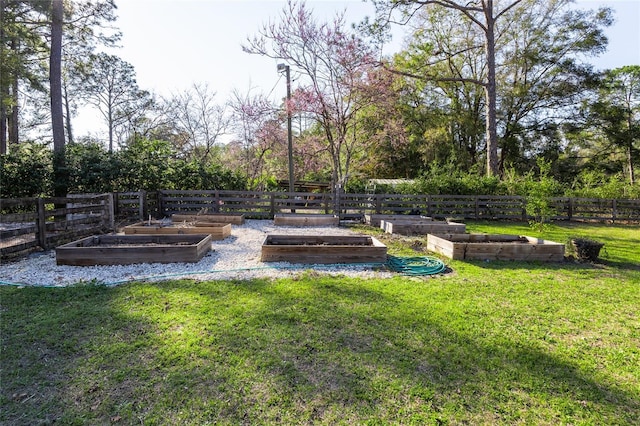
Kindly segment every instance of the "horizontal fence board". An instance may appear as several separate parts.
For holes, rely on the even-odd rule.
[[[5,199],[0,200],[0,223],[24,223],[24,229],[18,230],[11,227],[0,232],[3,240],[38,233],[42,230],[47,234],[43,238],[36,236],[36,240],[48,244],[93,232],[98,232],[108,224],[113,224],[113,215],[143,219],[150,217],[168,217],[174,213],[192,213],[204,210],[219,213],[244,214],[246,218],[271,219],[276,213],[301,212],[312,214],[337,214],[342,219],[361,220],[365,214],[405,214],[418,211],[421,215],[444,218],[491,220],[527,220],[531,218],[526,214],[526,198],[517,196],[416,194],[384,194],[293,192],[273,192],[226,190],[206,190],[190,191],[165,190],[156,192],[136,191],[107,194],[73,194],[68,197],[60,197]],[[549,200],[551,206],[555,211],[554,220],[596,221],[640,221],[640,200],[625,200],[557,197]],[[46,221],[39,225],[40,216]]]
[[[72,241],[89,236],[103,233],[102,228],[103,227],[97,226],[93,227],[89,227],[77,230],[71,230],[64,232],[57,232],[53,234],[47,234],[46,241],[49,246],[54,246],[64,242],[68,242]]]
[[[219,206],[214,206],[214,211],[241,212],[250,213],[254,211],[264,217],[267,210],[273,214],[283,211],[334,213],[337,211],[342,217],[357,217],[366,213],[389,214],[404,214],[412,211],[440,218],[528,220],[526,212],[526,199],[518,196],[431,195],[378,194],[341,193],[337,195],[332,193],[290,192],[194,191],[162,191],[158,203],[164,206],[165,211],[188,210],[208,207],[212,196],[221,202]],[[586,199],[573,199],[560,197],[549,200],[557,212],[555,219],[560,220],[584,219],[623,220],[640,216],[639,200],[616,200]]]
[[[0,256],[4,258],[9,258],[21,254],[26,251],[30,251],[38,247],[38,241],[34,238],[33,240],[20,242],[9,246],[0,248]]]
[[[3,230],[0,231],[0,239],[6,239],[32,233],[35,233],[37,229],[36,225],[27,225],[19,228]]]
[[[0,223],[15,223],[32,222],[37,219],[37,212],[30,212],[28,213],[22,213],[8,214],[0,215]]]
[[[12,209],[35,210],[31,212],[23,212],[0,215],[0,222],[15,224],[15,229],[8,229],[1,231],[2,241],[2,249],[0,253],[1,258],[12,257],[15,253],[25,252],[39,246],[45,250],[60,242],[95,234],[99,232],[109,231],[113,225],[112,194],[71,194],[67,197],[50,197],[35,199],[24,199],[0,200],[3,206],[10,205]]]

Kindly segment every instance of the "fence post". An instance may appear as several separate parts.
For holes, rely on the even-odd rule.
[[[142,190],[138,190],[138,195],[139,209],[138,207],[139,215],[139,220],[143,221],[146,220],[146,201],[147,203],[146,191]]]
[[[163,192],[162,190],[158,190],[157,194],[158,200],[158,213],[160,218],[165,217],[166,217],[166,213],[164,203],[164,199]]]
[[[323,199],[324,209],[325,214],[329,214],[329,205],[330,199],[329,201],[328,193],[324,192],[322,196]]]
[[[523,222],[527,222],[528,216],[527,218],[526,206],[527,202],[525,198],[521,197],[522,206],[522,210],[521,212],[522,216],[522,220]]]
[[[115,222],[114,193],[107,193],[103,195],[105,196],[104,205],[104,212],[103,225],[107,230],[112,231],[115,229]]]
[[[617,201],[618,200],[614,199],[612,201],[612,220],[614,223],[617,218]]]
[[[479,218],[479,197],[477,194],[475,197],[475,219],[478,220]]]
[[[375,207],[376,214],[381,214],[381,206],[382,202],[381,199],[383,195],[381,194],[376,194],[376,209]]]
[[[220,198],[219,191],[216,189],[214,192],[214,197],[213,199],[214,205],[213,209],[215,213],[219,213],[220,211]]]
[[[45,210],[45,206],[43,198],[38,198],[36,206],[37,210],[37,238],[38,244],[41,248],[45,250],[47,249],[46,238],[46,233]]]
[[[571,221],[572,219],[574,207],[574,201],[572,197],[568,198],[568,208],[567,206],[568,221]]]
[[[275,193],[272,192],[270,195],[270,214],[271,218],[274,218],[275,216]]]
[[[112,204],[113,212],[114,216],[119,214],[120,212],[119,196],[117,191],[113,191],[115,192],[111,192],[113,205]]]

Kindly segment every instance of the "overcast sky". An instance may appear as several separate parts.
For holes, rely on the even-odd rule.
[[[257,33],[262,24],[279,17],[287,0],[116,0],[118,20],[116,24],[123,33],[122,48],[113,52],[135,67],[139,87],[166,96],[186,89],[194,83],[207,83],[212,91],[216,92],[220,104],[226,101],[234,88],[245,94],[250,89],[267,94],[274,100],[284,98],[286,86],[276,69],[278,61],[242,52],[241,44],[249,37]],[[609,38],[609,51],[593,62],[599,68],[615,68],[623,65],[640,64],[640,0],[579,0],[576,6],[584,8],[595,8],[602,5],[615,8],[616,23],[606,31]],[[330,19],[337,11],[345,10],[348,23],[359,22],[366,16],[374,16],[372,3],[359,0],[307,0],[306,5],[312,9],[318,20]],[[85,110],[74,123],[77,135],[100,132],[96,127],[105,128],[94,111]],[[397,49],[402,42],[397,34],[388,50]]]

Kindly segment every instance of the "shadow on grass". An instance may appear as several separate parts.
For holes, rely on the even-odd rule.
[[[294,281],[209,282],[175,281],[110,289],[41,289],[42,303],[13,291],[3,293],[7,309],[21,318],[17,330],[3,326],[3,344],[10,344],[12,356],[29,360],[6,359],[8,351],[3,352],[3,419],[8,424],[28,424],[60,420],[64,423],[162,423],[166,424],[363,423],[374,420],[384,423],[528,423],[579,422],[631,424],[640,416],[639,397],[601,380],[543,349],[537,340],[510,339],[508,335],[489,337],[492,332],[473,325],[479,313],[469,312],[467,318],[453,312],[444,296],[433,292],[417,298],[403,280],[393,280],[376,289],[359,280],[321,277],[311,274]],[[53,323],[45,320],[64,308],[74,312]],[[26,401],[11,396],[24,393],[37,395]],[[34,367],[46,357],[46,367]],[[23,362],[30,373],[21,373]]]
[[[492,418],[509,423],[527,415],[509,411],[510,400],[519,399],[525,404],[538,404],[561,415],[563,409],[619,413],[618,420],[631,422],[640,411],[638,397],[596,381],[574,366],[530,345],[505,341],[497,346],[480,337],[448,326],[439,315],[406,318],[415,307],[397,298],[350,283],[346,286],[338,280],[321,279],[309,289],[314,295],[304,300],[266,285],[252,288],[266,301],[261,310],[252,311],[247,326],[267,331],[249,346],[245,355],[258,376],[262,378],[261,391],[265,387],[282,402],[284,411],[297,411],[300,417],[318,421],[326,420],[325,414],[342,410],[359,415],[360,420],[397,410],[408,418],[437,417],[451,405],[455,406],[447,415],[470,420]],[[233,418],[238,419],[262,400],[260,390],[254,389],[249,398],[238,403],[244,412],[235,412]],[[231,327],[219,336],[224,346],[239,349],[237,327]],[[540,401],[531,403],[530,396],[541,393],[547,395]],[[546,404],[557,404],[558,408],[550,408]],[[403,419],[390,416],[387,421]],[[453,420],[445,416],[439,420]]]

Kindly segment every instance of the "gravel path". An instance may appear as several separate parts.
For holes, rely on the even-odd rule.
[[[393,273],[371,265],[296,265],[285,262],[273,262],[265,263],[260,261],[261,246],[268,234],[305,235],[357,235],[345,227],[289,227],[275,226],[272,220],[247,220],[244,225],[232,225],[232,235],[226,239],[212,242],[213,250],[197,263],[145,264],[102,266],[76,266],[56,265],[54,250],[32,254],[25,258],[4,264],[0,266],[0,283],[27,286],[49,286],[62,287],[93,280],[109,285],[115,285],[137,280],[157,281],[165,279],[188,278],[199,280],[228,279],[248,279],[262,277],[274,278],[295,276],[302,270],[313,269],[321,273],[358,277],[392,277]]]

